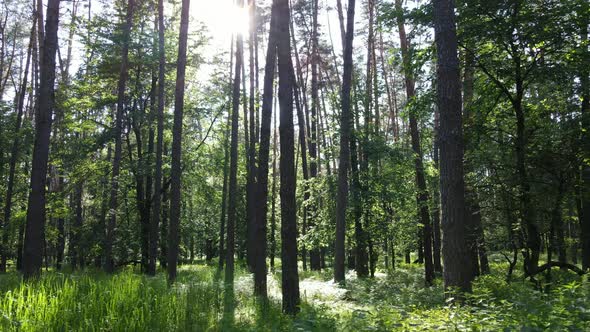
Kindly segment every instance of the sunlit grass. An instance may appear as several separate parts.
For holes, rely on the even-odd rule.
[[[590,287],[588,281],[566,271],[554,271],[553,279],[556,283],[541,293],[518,274],[510,285],[504,281],[505,263],[497,262],[492,265],[495,275],[477,278],[473,291],[464,306],[454,306],[445,301],[442,284],[439,279],[433,287],[424,288],[422,267],[415,265],[399,265],[395,271],[385,274],[381,271],[375,279],[358,280],[352,271],[347,274],[347,286],[342,288],[332,282],[330,271],[301,273],[302,312],[295,318],[283,315],[280,308],[280,276],[279,272],[269,275],[269,303],[263,303],[252,296],[252,278],[239,264],[236,273],[234,297],[224,299],[226,292],[214,265],[199,264],[180,267],[177,284],[169,288],[163,271],[155,277],[146,277],[129,268],[114,275],[107,275],[97,270],[73,273],[45,272],[39,281],[24,284],[15,272],[0,276],[0,331],[329,331],[456,330],[460,331],[517,330],[590,330]],[[224,303],[234,304],[226,310]]]

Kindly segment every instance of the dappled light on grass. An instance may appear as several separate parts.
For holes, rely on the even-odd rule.
[[[238,264],[233,292],[225,288],[215,266],[201,265],[181,266],[176,284],[169,288],[163,273],[151,278],[136,274],[130,268],[111,276],[98,272],[63,274],[55,272],[45,273],[38,282],[22,283],[19,276],[13,273],[0,276],[0,331],[124,331],[362,331],[455,330],[459,331],[508,329],[575,330],[581,331],[590,329],[590,286],[586,277],[581,278],[567,271],[553,271],[554,286],[545,293],[535,290],[532,284],[517,275],[511,285],[505,282],[502,273],[506,268],[505,263],[492,263],[493,275],[479,277],[474,284],[474,293],[468,296],[464,306],[452,305],[445,301],[441,281],[437,280],[433,287],[424,288],[423,269],[418,265],[402,265],[388,274],[379,271],[374,279],[357,279],[354,271],[348,271],[346,287],[335,285],[328,272],[303,272],[300,284],[302,297],[301,313],[294,318],[281,314],[280,273],[269,274],[269,302],[261,302],[252,295],[253,285],[251,275]]]

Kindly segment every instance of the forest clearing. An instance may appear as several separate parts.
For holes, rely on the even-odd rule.
[[[0,14],[0,331],[590,331],[590,41],[590,1],[580,0],[2,0]]]

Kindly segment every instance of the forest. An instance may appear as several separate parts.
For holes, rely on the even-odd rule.
[[[0,331],[590,331],[590,1],[579,0],[1,0],[0,9]]]

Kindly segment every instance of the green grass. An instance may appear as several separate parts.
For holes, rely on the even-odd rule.
[[[112,275],[91,271],[64,274],[53,271],[44,273],[40,280],[24,284],[17,273],[0,274],[0,331],[387,331],[440,330],[463,331],[492,331],[496,330],[517,331],[590,331],[590,287],[587,278],[583,279],[565,271],[552,271],[554,284],[543,292],[538,291],[527,281],[517,274],[509,285],[504,280],[505,265],[495,262],[493,275],[478,278],[474,285],[474,291],[464,306],[454,306],[445,301],[440,279],[432,288],[424,288],[421,267],[413,265],[401,265],[395,272],[373,280],[350,280],[344,290],[336,296],[328,290],[338,289],[329,280],[330,272],[304,272],[301,276],[304,285],[314,285],[320,292],[304,298],[301,313],[295,318],[283,315],[280,308],[279,274],[275,275],[270,285],[271,300],[265,305],[251,295],[251,278],[242,268],[237,268],[234,296],[230,296],[218,279],[215,266],[200,264],[181,267],[176,285],[168,288],[164,273],[149,278],[128,269]],[[232,303],[228,310],[224,310],[224,303]]]

